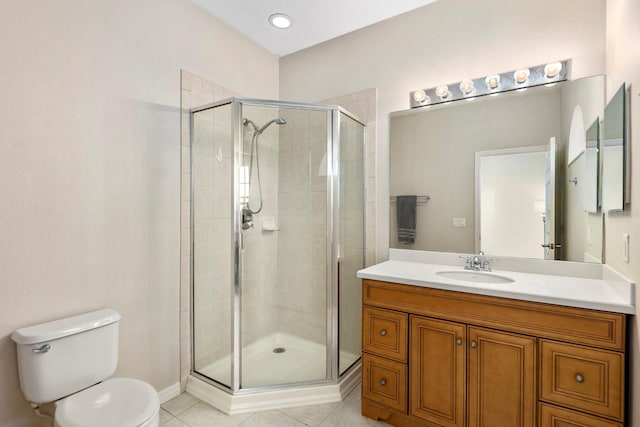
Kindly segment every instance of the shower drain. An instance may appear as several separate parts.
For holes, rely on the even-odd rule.
[[[282,347],[277,347],[273,349],[273,353],[284,353],[286,350],[286,348]]]

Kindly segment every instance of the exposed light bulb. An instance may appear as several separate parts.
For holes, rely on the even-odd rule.
[[[442,100],[446,99],[451,94],[447,85],[442,85],[435,88],[435,94]]]
[[[494,90],[498,88],[500,85],[500,76],[498,75],[494,75],[486,77],[485,82],[485,83],[490,90]]]
[[[557,78],[562,69],[562,64],[559,62],[553,62],[555,63],[550,63],[545,66],[544,71],[545,77],[548,79],[552,79]]]
[[[517,84],[525,84],[529,79],[530,74],[530,70],[527,68],[523,69],[521,69],[514,72],[514,79]]]
[[[418,103],[422,104],[426,104],[430,103],[430,97],[428,96],[424,90],[421,89],[419,90],[414,91],[413,96],[413,100]]]
[[[466,96],[469,95],[474,92],[475,89],[474,84],[472,80],[465,80],[461,82],[459,87],[461,92]]]

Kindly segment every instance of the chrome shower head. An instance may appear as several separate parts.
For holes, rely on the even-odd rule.
[[[274,123],[278,125],[282,125],[287,123],[285,119],[279,118],[277,118],[272,120],[267,123],[261,128],[255,131],[259,134],[260,134],[265,130],[272,124]]]

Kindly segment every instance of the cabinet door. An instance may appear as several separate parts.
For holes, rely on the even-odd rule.
[[[535,427],[536,401],[536,381],[535,377],[536,355],[536,343],[535,338],[513,334],[469,327],[468,340],[469,377],[468,386],[468,414],[470,427],[492,427],[499,426],[522,427]]]
[[[462,324],[412,316],[411,321],[410,380],[410,414],[443,427],[461,427],[465,425],[465,393],[466,349],[465,345],[466,327]]]

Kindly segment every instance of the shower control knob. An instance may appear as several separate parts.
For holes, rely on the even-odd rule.
[[[385,336],[387,335],[387,331],[383,329],[383,330],[380,331],[380,335],[384,337]]]
[[[384,378],[380,380],[380,385],[385,386],[386,384],[386,378],[385,380]]]

